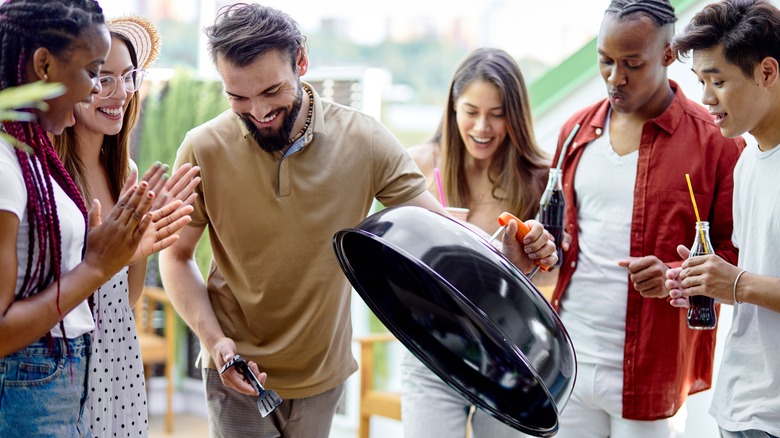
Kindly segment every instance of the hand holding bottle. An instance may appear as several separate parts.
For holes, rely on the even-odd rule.
[[[727,262],[717,255],[713,254],[695,257],[689,257],[690,251],[684,245],[679,245],[676,250],[682,258],[686,258],[681,267],[669,269],[666,274],[666,285],[670,290],[671,304],[676,307],[689,307],[689,298],[696,296],[707,296],[726,303],[732,302],[734,282],[741,269]]]

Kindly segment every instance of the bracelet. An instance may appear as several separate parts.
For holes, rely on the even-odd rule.
[[[734,282],[733,287],[733,303],[736,304],[741,304],[742,302],[737,300],[737,284],[740,278],[746,271],[742,270],[737,276]]]

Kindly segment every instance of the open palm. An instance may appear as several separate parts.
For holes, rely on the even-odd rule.
[[[193,210],[191,204],[198,195],[193,191],[200,181],[198,174],[200,167],[193,167],[188,163],[183,165],[167,180],[161,175],[157,177],[158,170],[153,166],[144,177],[144,180],[150,180],[157,195],[153,209],[150,213],[152,222],[142,237],[137,250],[133,256],[130,265],[139,262],[153,254],[174,244],[180,238],[176,233],[192,220],[189,215]]]

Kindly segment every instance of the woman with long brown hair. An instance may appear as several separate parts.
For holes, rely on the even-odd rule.
[[[451,85],[442,122],[432,140],[424,144],[410,148],[409,152],[426,177],[429,189],[438,199],[440,195],[435,173],[440,173],[444,199],[440,200],[448,206],[468,209],[466,221],[491,234],[498,228],[497,217],[506,210],[522,220],[534,218],[546,183],[550,160],[539,148],[535,140],[528,95],[521,71],[509,54],[500,49],[482,48],[471,52],[456,70]],[[405,436],[409,438],[464,436],[472,404],[457,393],[410,354],[406,354],[402,367],[402,412]],[[477,409],[471,418],[475,438],[519,436],[519,432]]]
[[[439,169],[446,199],[440,200],[448,206],[470,209],[467,221],[490,233],[498,228],[496,219],[501,212],[509,211],[522,220],[533,219],[538,208],[538,201],[544,189],[550,163],[548,158],[538,146],[534,135],[530,105],[524,79],[515,61],[502,49],[482,48],[474,51],[460,64],[453,77],[442,122],[433,138],[427,143],[410,148],[409,152],[423,172],[434,196],[440,197],[434,175],[434,169]]]

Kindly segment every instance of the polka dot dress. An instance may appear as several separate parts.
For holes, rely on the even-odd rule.
[[[124,268],[105,284],[99,288],[95,296],[93,312],[96,325],[93,343],[93,352],[90,362],[90,381],[89,402],[91,427],[93,436],[97,438],[120,437],[148,437],[148,422],[147,401],[143,369],[134,318],[128,302],[128,269]]]

